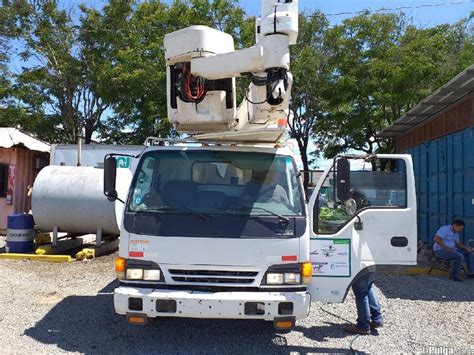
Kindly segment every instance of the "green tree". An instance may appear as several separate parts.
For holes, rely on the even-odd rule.
[[[326,101],[323,96],[324,91],[328,84],[329,74],[328,58],[323,39],[328,27],[328,21],[322,13],[316,12],[306,18],[302,13],[299,17],[299,35],[297,45],[291,47],[291,72],[294,77],[290,107],[289,125],[290,131],[290,137],[295,139],[298,145],[304,171],[309,171],[310,162],[308,149],[313,131],[318,120],[323,119],[326,109]],[[309,174],[304,173],[304,185],[307,189],[309,182]]]
[[[9,59],[8,53],[13,50],[7,38],[14,35],[9,32],[12,25],[11,9],[4,7],[0,7],[0,31],[1,35],[0,39],[0,127],[18,126],[25,122],[26,112],[19,107],[14,95],[14,89],[12,79],[12,74],[8,67]]]
[[[86,144],[90,142],[94,132],[98,130],[103,115],[108,105],[101,98],[101,86],[97,78],[101,74],[97,71],[102,69],[100,57],[93,57],[95,53],[88,50],[93,44],[82,39],[69,13],[58,8],[55,1],[49,1],[30,3],[24,0],[15,0],[3,7],[2,11],[8,21],[7,32],[10,41],[16,41],[22,50],[18,54],[27,62],[21,72],[12,76],[14,92],[9,93],[20,101],[20,108],[30,113],[30,117],[39,117],[36,121],[39,136],[53,142],[76,142],[79,135],[84,135]]]
[[[414,105],[456,74],[463,65],[459,59],[469,41],[469,36],[464,32],[466,27],[459,24],[439,26],[427,29],[418,29],[402,15],[375,14],[358,16],[347,20],[326,32],[325,45],[330,54],[331,76],[331,84],[325,94],[329,104],[327,115],[318,121],[315,132],[316,140],[320,145],[324,156],[329,157],[353,149],[371,154],[377,152],[391,152],[393,148],[390,143],[377,137],[377,133],[393,122]]]

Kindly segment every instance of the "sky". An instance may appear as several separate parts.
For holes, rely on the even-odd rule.
[[[474,0],[299,0],[299,10],[307,13],[320,10],[327,15],[332,25],[338,24],[345,19],[352,16],[357,15],[356,12],[366,10],[394,9],[403,7],[403,12],[413,18],[415,24],[421,27],[432,27],[444,23],[453,23],[468,16],[471,11],[474,11]],[[59,0],[59,3],[65,7],[72,8],[76,7],[83,2],[86,6],[100,8],[108,2],[105,0]],[[244,8],[249,15],[258,16],[260,13],[260,0],[238,0],[239,4]],[[348,12],[352,14],[335,15],[342,12]],[[388,12],[399,12],[402,10],[392,10]],[[169,3],[173,0],[164,0]]]
[[[471,11],[474,11],[474,0],[371,0],[299,0],[299,10],[308,13],[319,10],[326,14],[332,25],[338,24],[345,19],[358,14],[351,14],[335,15],[344,12],[355,13],[359,11],[366,10],[394,9],[404,7],[402,11],[414,20],[415,24],[421,27],[432,27],[444,23],[453,23],[468,16]],[[259,15],[260,11],[260,1],[256,0],[239,0],[240,5],[245,9],[249,15]],[[392,10],[391,12],[399,12],[402,10]]]

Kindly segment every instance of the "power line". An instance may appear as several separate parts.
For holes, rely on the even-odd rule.
[[[395,11],[400,11],[414,9],[433,8],[445,6],[458,5],[469,3],[474,3],[474,0],[465,0],[459,1],[441,3],[431,4],[424,4],[409,6],[404,6],[389,8],[383,8],[372,10],[367,9],[356,11],[349,11],[334,13],[321,13],[326,17],[350,15],[356,15],[376,13]],[[141,31],[142,29],[139,30],[131,28],[111,28],[89,29],[80,28],[79,26],[75,25],[64,31],[69,33],[76,32],[87,32],[91,33],[106,32],[127,32],[129,33]],[[18,33],[10,32],[0,32],[0,35],[13,37],[19,34]],[[145,30],[152,30],[154,29],[161,30],[161,28],[154,26],[148,26]],[[33,32],[39,34],[44,33],[49,33],[52,31],[39,31],[37,30]],[[307,17],[314,17],[318,15],[310,15]],[[216,23],[216,25],[223,25],[223,23]]]
[[[350,12],[328,13],[322,13],[327,17],[331,16],[354,15],[376,13],[394,11],[400,11],[413,9],[430,8],[445,6],[455,5],[459,5],[469,3],[473,3],[474,0],[465,0],[463,1],[447,2],[443,3],[431,4],[424,4],[409,6],[403,6],[391,8],[382,8],[374,10],[365,9],[363,10]],[[310,15],[309,17],[317,16],[315,15]]]

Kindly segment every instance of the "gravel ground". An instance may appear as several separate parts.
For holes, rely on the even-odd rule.
[[[0,286],[0,353],[60,353],[64,352],[85,353],[267,353],[346,353],[354,337],[345,333],[342,329],[344,321],[324,312],[320,307],[352,321],[357,317],[352,292],[344,304],[326,304],[314,303],[309,317],[297,323],[296,329],[289,333],[276,333],[270,323],[255,321],[175,319],[167,318],[152,321],[145,327],[131,326],[126,323],[125,318],[114,314],[112,293],[115,286],[113,267],[113,256],[104,256],[91,261],[75,262],[71,264],[53,264],[36,262],[0,260],[0,272],[2,279]],[[473,306],[474,294],[474,278],[462,283],[451,282],[445,276],[409,275],[384,274],[378,274],[376,287],[386,320],[385,326],[374,336],[360,336],[353,343],[353,348],[359,352],[376,353],[412,353],[417,352],[448,353],[457,352],[474,354]]]

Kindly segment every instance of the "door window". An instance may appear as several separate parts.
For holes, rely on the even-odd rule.
[[[334,165],[326,177],[318,194],[315,206],[314,232],[318,234],[333,234],[339,230],[355,215],[365,208],[405,208],[407,204],[407,190],[405,161],[397,159],[355,158],[348,159],[350,169],[346,177],[341,176],[342,172],[338,170],[337,160],[344,158],[340,157],[335,159]],[[341,183],[350,185],[346,193],[341,193]]]

